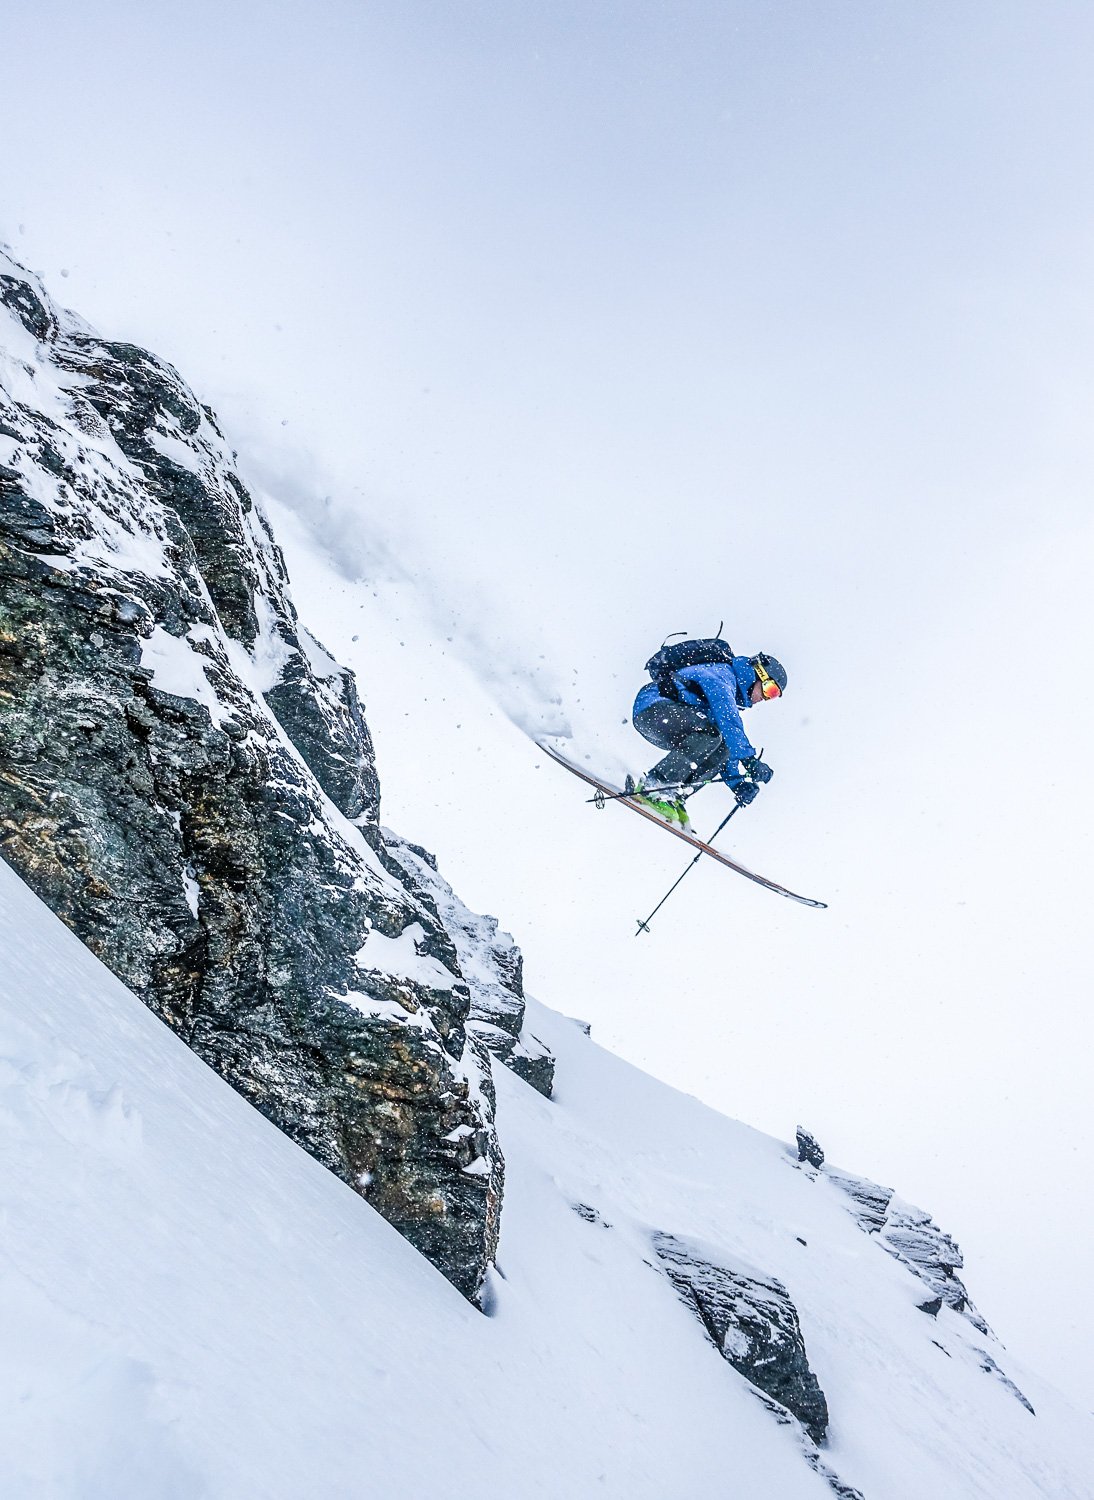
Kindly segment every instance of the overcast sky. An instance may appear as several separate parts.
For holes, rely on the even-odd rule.
[[[163,353],[219,412],[248,463],[317,529],[348,571],[407,571],[510,711],[532,729],[564,719],[607,768],[651,760],[624,725],[645,658],[669,631],[725,632],[740,650],[768,649],[790,670],[788,698],[748,722],[778,773],[740,838],[748,862],[831,903],[826,915],[749,902],[743,930],[732,889],[698,880],[673,941],[635,955],[604,935],[605,913],[548,904],[521,938],[538,994],[563,1007],[581,964],[602,1038],[718,1107],[785,1136],[799,1107],[835,1156],[922,1199],[952,1231],[980,1238],[982,1303],[1008,1288],[1025,1347],[1087,1403],[1094,1399],[1090,1297],[1077,1309],[1091,1228],[1087,1160],[1091,730],[1092,254],[1090,89],[1094,11],[1087,3],[833,3],[364,3],[12,4],[4,7],[0,236],[96,327]],[[469,843],[464,891],[517,927],[504,903],[520,869]],[[685,1026],[666,1055],[659,1006],[684,989],[709,1041]]]

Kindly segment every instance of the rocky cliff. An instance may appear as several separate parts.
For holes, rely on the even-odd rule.
[[[372,746],[354,681],[296,619],[282,556],[240,476],[217,420],[169,365],[133,345],[108,342],[51,303],[36,278],[0,252],[0,845],[7,860],[82,940],[209,1064],[269,1118],[376,1207],[468,1296],[476,1298],[496,1244],[503,1186],[488,1046],[549,1093],[551,1059],[532,1039],[523,1039],[519,955],[505,939],[479,947],[472,982],[461,967],[461,931],[480,920],[465,911],[427,859],[378,827],[379,788]]]

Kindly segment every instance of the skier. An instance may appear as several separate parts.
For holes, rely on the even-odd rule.
[[[646,665],[653,680],[638,691],[631,718],[640,735],[667,753],[637,785],[628,778],[628,792],[663,817],[686,830],[689,820],[684,804],[685,795],[720,776],[731,789],[739,805],[748,805],[773,775],[772,768],[762,761],[747,737],[740,714],[749,707],[783,696],[788,674],[775,658],[763,652],[750,657],[735,655],[727,643],[719,638],[686,641],[664,646]]]

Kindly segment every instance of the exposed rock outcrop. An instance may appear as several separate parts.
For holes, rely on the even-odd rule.
[[[961,1314],[981,1332],[990,1333],[987,1323],[971,1302],[966,1289],[957,1272],[963,1265],[963,1256],[956,1242],[936,1224],[928,1213],[901,1199],[891,1189],[830,1167],[824,1175],[851,1198],[858,1223],[867,1233],[878,1234],[880,1243],[924,1282],[929,1294],[921,1305],[923,1311],[935,1313],[944,1305]]]
[[[785,1287],[779,1281],[741,1264],[730,1265],[723,1255],[675,1236],[657,1232],[653,1237],[654,1250],[684,1303],[694,1312],[714,1346],[753,1387],[755,1394],[778,1423],[795,1428],[805,1460],[840,1500],[865,1500],[860,1490],[846,1483],[824,1458],[819,1447],[825,1441],[829,1420],[828,1403],[808,1360],[797,1311]],[[574,1205],[580,1214],[584,1205]]]
[[[825,1180],[832,1182],[848,1195],[852,1202],[851,1211],[862,1229],[869,1234],[877,1233],[884,1227],[889,1206],[894,1195],[893,1189],[879,1185],[869,1180],[829,1167],[824,1175]]]
[[[378,785],[372,750],[353,680],[296,621],[281,555],[239,476],[218,424],[169,365],[130,345],[106,342],[50,303],[36,279],[0,253],[0,848],[18,872],[110,968],[244,1096],[384,1214],[468,1296],[476,1296],[496,1242],[504,1168],[494,1129],[490,1063],[479,1037],[467,1034],[470,992],[435,903],[419,897],[390,858],[378,858]]]
[[[964,1264],[959,1245],[925,1211],[899,1198],[892,1189],[845,1171],[812,1161],[803,1153],[799,1127],[798,1160],[811,1180],[830,1183],[850,1200],[850,1210],[860,1227],[922,1283],[921,1299],[917,1303],[919,1310],[936,1319],[945,1307],[959,1315],[984,1336],[994,1338],[991,1329],[971,1301],[957,1272]],[[998,1380],[1018,1402],[1032,1414],[1035,1409],[1017,1385],[1002,1370],[991,1353],[981,1348],[973,1349],[978,1368]],[[935,1339],[936,1346],[952,1358],[951,1348]]]
[[[799,1162],[805,1162],[819,1170],[824,1165],[825,1154],[814,1136],[799,1125],[796,1130],[796,1140]]]
[[[383,830],[383,842],[410,888],[421,901],[431,907],[453,941],[462,974],[470,987],[471,1002],[467,1025],[492,1054],[546,1097],[552,1093],[555,1062],[550,1052],[538,1038],[524,1030],[525,1008],[521,951],[507,934],[499,931],[496,918],[470,912],[439,873],[434,858],[428,852]]]
[[[729,1266],[722,1257],[715,1261],[709,1251],[669,1234],[655,1233],[652,1242],[668,1276],[681,1296],[696,1313],[719,1352],[759,1391],[795,1416],[815,1444],[824,1441],[829,1418],[825,1396],[808,1361],[798,1315],[785,1287],[779,1281],[742,1266]]]

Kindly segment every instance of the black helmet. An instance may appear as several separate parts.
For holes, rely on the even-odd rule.
[[[787,681],[787,674],[783,666],[776,658],[761,652],[750,658],[750,664],[775,682],[781,693],[785,692]]]

